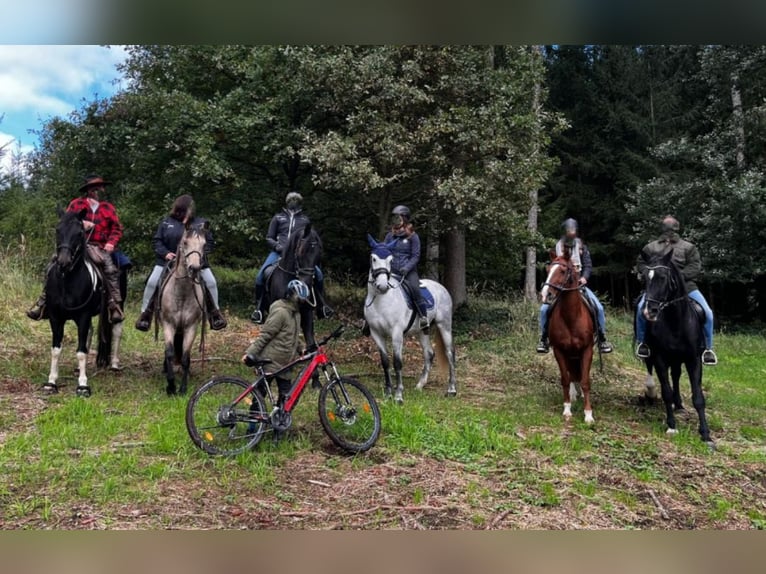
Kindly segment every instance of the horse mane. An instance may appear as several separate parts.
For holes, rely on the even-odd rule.
[[[686,293],[686,286],[684,277],[680,270],[673,260],[672,257],[672,251],[669,252],[652,256],[646,263],[647,267],[666,266],[669,270],[672,278],[676,285],[676,293]]]

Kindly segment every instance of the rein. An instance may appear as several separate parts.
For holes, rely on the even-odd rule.
[[[658,304],[658,315],[663,309],[688,299],[688,295],[684,294],[671,300],[661,300],[650,298],[647,293],[645,300],[644,308],[650,302]],[[645,269],[652,271],[652,270],[661,269],[671,270],[670,266],[663,265],[649,266]],[[677,286],[675,280],[671,277],[671,285]]]
[[[290,277],[301,279],[301,276],[310,277],[310,290],[313,297],[313,302],[306,299],[305,304],[312,308],[316,308],[317,304],[317,300],[314,285],[314,280],[316,273],[315,267],[301,267],[300,258],[304,253],[304,246],[309,240],[299,240],[294,250],[295,257],[294,270],[289,270],[282,266],[282,257],[277,264],[277,268]]]

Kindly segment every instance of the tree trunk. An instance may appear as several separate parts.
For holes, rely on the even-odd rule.
[[[427,232],[426,267],[425,278],[437,281],[439,280],[439,267],[440,241],[438,229],[434,218],[429,221]]]
[[[446,260],[444,279],[444,284],[453,299],[453,308],[456,309],[467,302],[466,273],[466,264],[465,231],[461,228],[454,228],[447,232],[445,238]]]
[[[536,301],[537,297],[536,275],[537,253],[536,245],[529,245],[526,251],[525,279],[524,290],[525,297],[530,301]],[[538,226],[538,189],[534,187],[529,190],[530,208],[529,206],[527,226],[530,236],[533,237],[537,234]],[[536,131],[540,131],[540,111],[541,77],[539,77],[535,84],[533,95],[532,104],[537,124]],[[535,157],[540,153],[539,144],[539,137],[536,136],[532,153]],[[540,54],[540,46],[534,48],[539,56]]]
[[[379,235],[378,240],[382,241],[388,230],[390,218],[391,202],[391,195],[390,191],[386,189],[387,190],[381,190],[379,200],[379,207],[378,211],[379,221]]]
[[[733,118],[735,130],[736,144],[736,165],[738,170],[744,169],[745,165],[745,137],[744,120],[741,93],[739,86],[739,78],[734,74],[731,79],[731,95],[733,111]]]

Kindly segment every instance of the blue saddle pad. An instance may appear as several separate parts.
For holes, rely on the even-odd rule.
[[[433,309],[435,305],[435,301],[433,296],[431,292],[425,287],[421,285],[420,288],[421,294],[426,304],[426,308],[429,310]],[[403,292],[404,292],[408,307],[411,309],[413,308],[413,304],[411,295],[408,289],[404,288]]]

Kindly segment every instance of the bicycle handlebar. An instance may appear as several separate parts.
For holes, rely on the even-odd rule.
[[[321,341],[317,342],[317,346],[320,347],[326,344],[331,340],[339,337],[343,333],[345,329],[345,325],[341,324],[337,329],[328,335],[323,339]]]

